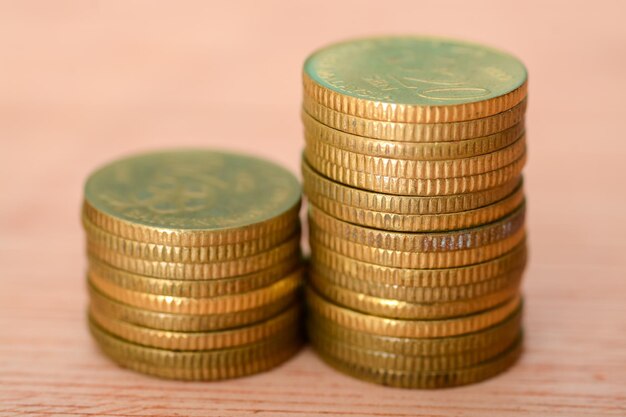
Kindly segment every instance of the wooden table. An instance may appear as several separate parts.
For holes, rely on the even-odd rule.
[[[626,143],[623,131],[626,124],[626,35],[622,2],[545,2],[517,4],[461,2],[395,3],[316,2],[312,8],[293,2],[226,2],[219,6],[206,2],[57,2],[3,2],[0,6],[0,358],[0,415],[201,416],[261,415],[276,416],[368,415],[373,416],[626,416]],[[380,387],[343,376],[323,364],[308,347],[280,368],[258,376],[217,383],[187,383],[163,381],[120,369],[99,353],[87,332],[84,247],[79,217],[82,184],[89,171],[107,160],[139,150],[183,145],[224,147],[251,152],[274,159],[297,171],[303,143],[299,119],[300,66],[308,51],[333,40],[370,33],[415,31],[475,39],[513,51],[527,63],[532,77],[528,120],[530,160],[526,170],[531,258],[524,285],[526,297],[526,349],[521,362],[506,374],[474,386],[436,391],[415,391]]]

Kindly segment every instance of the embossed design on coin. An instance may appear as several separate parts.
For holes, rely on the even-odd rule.
[[[389,103],[412,105],[437,105],[460,104],[486,100],[507,94],[523,85],[527,78],[525,67],[515,58],[502,52],[478,45],[445,39],[418,37],[394,37],[365,39],[332,45],[311,55],[305,63],[304,73],[318,84],[335,92],[353,97]]]

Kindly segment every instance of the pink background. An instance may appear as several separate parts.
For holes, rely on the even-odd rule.
[[[624,415],[626,376],[626,208],[626,138],[622,130],[626,122],[626,8],[621,1],[414,1],[245,1],[179,1],[0,1],[0,416],[17,413],[139,415],[238,415],[254,412],[270,415],[450,415]],[[297,172],[303,141],[299,117],[301,65],[308,53],[322,45],[345,38],[388,33],[419,33],[463,38],[500,47],[522,58],[531,73],[528,122],[529,160],[526,170],[532,262],[526,277],[528,347],[521,363],[506,375],[476,386],[436,392],[391,390],[350,379],[328,369],[308,349],[284,366],[268,374],[216,384],[184,384],[160,381],[119,370],[97,352],[86,331],[83,238],[78,219],[83,182],[93,167],[131,152],[187,145],[235,149],[271,158]]]

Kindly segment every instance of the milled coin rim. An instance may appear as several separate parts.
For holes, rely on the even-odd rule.
[[[409,320],[385,318],[355,311],[335,304],[327,300],[310,287],[308,287],[306,293],[307,306],[321,316],[342,326],[356,330],[386,336],[419,338],[436,338],[466,334],[485,329],[503,321],[519,307],[521,302],[521,296],[519,295],[504,303],[491,309],[467,316],[437,320]]]
[[[431,179],[415,178],[405,178],[379,175],[372,173],[352,170],[332,163],[319,157],[315,156],[307,161],[312,168],[323,175],[339,183],[364,190],[380,193],[407,196],[445,196],[455,194],[462,194],[482,191],[500,186],[520,176],[526,161],[527,156],[526,151],[521,158],[510,164],[492,171],[465,177]]]
[[[508,129],[524,120],[528,100],[523,100],[510,109],[482,118],[454,122],[438,123],[409,123],[373,120],[339,112],[328,107],[322,105],[305,95],[303,99],[302,110],[319,122],[334,129],[355,135],[377,139],[390,140],[402,142],[445,142],[466,140],[491,135]]]
[[[355,135],[332,128],[321,123],[302,110],[301,117],[303,122],[305,140],[314,139],[331,146],[358,154],[399,159],[436,161],[463,158],[487,154],[506,147],[525,135],[525,124],[520,122],[505,130],[486,136],[458,141],[440,142],[413,142],[378,139]]]
[[[336,200],[338,204],[369,210],[405,215],[416,214],[430,214],[457,213],[480,208],[497,202],[509,195],[523,183],[522,176],[516,177],[508,182],[493,189],[489,189],[472,193],[459,194],[442,196],[408,196],[384,194],[360,189],[337,182],[315,171],[303,157],[301,166],[304,183],[304,188],[307,195],[320,194],[331,200]]]
[[[489,153],[470,157],[440,160],[433,160],[411,159],[382,156],[374,156],[342,149],[332,145],[326,144],[314,138],[305,138],[305,148],[304,155],[309,160],[320,159],[349,170],[366,172],[382,176],[395,177],[413,179],[437,179],[456,178],[481,174],[502,168],[513,163],[521,157],[526,152],[526,139],[523,135],[514,142],[505,147]]]

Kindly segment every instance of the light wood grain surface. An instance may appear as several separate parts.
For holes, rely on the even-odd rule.
[[[270,416],[626,416],[626,127],[626,31],[624,2],[460,2],[245,2],[59,1],[53,2],[3,1],[0,10],[0,415],[209,416],[265,415]],[[508,373],[478,385],[438,391],[414,391],[379,387],[333,372],[308,347],[286,364],[266,374],[218,383],[184,383],[158,380],[118,368],[99,353],[88,334],[85,321],[84,248],[79,216],[82,183],[91,169],[109,160],[139,150],[188,145],[221,147],[251,152],[274,159],[297,171],[303,142],[299,118],[301,62],[311,50],[330,41],[367,34],[408,32],[444,35],[489,43],[517,54],[530,69],[529,162],[526,170],[531,262],[525,278],[527,342],[523,360]]]

